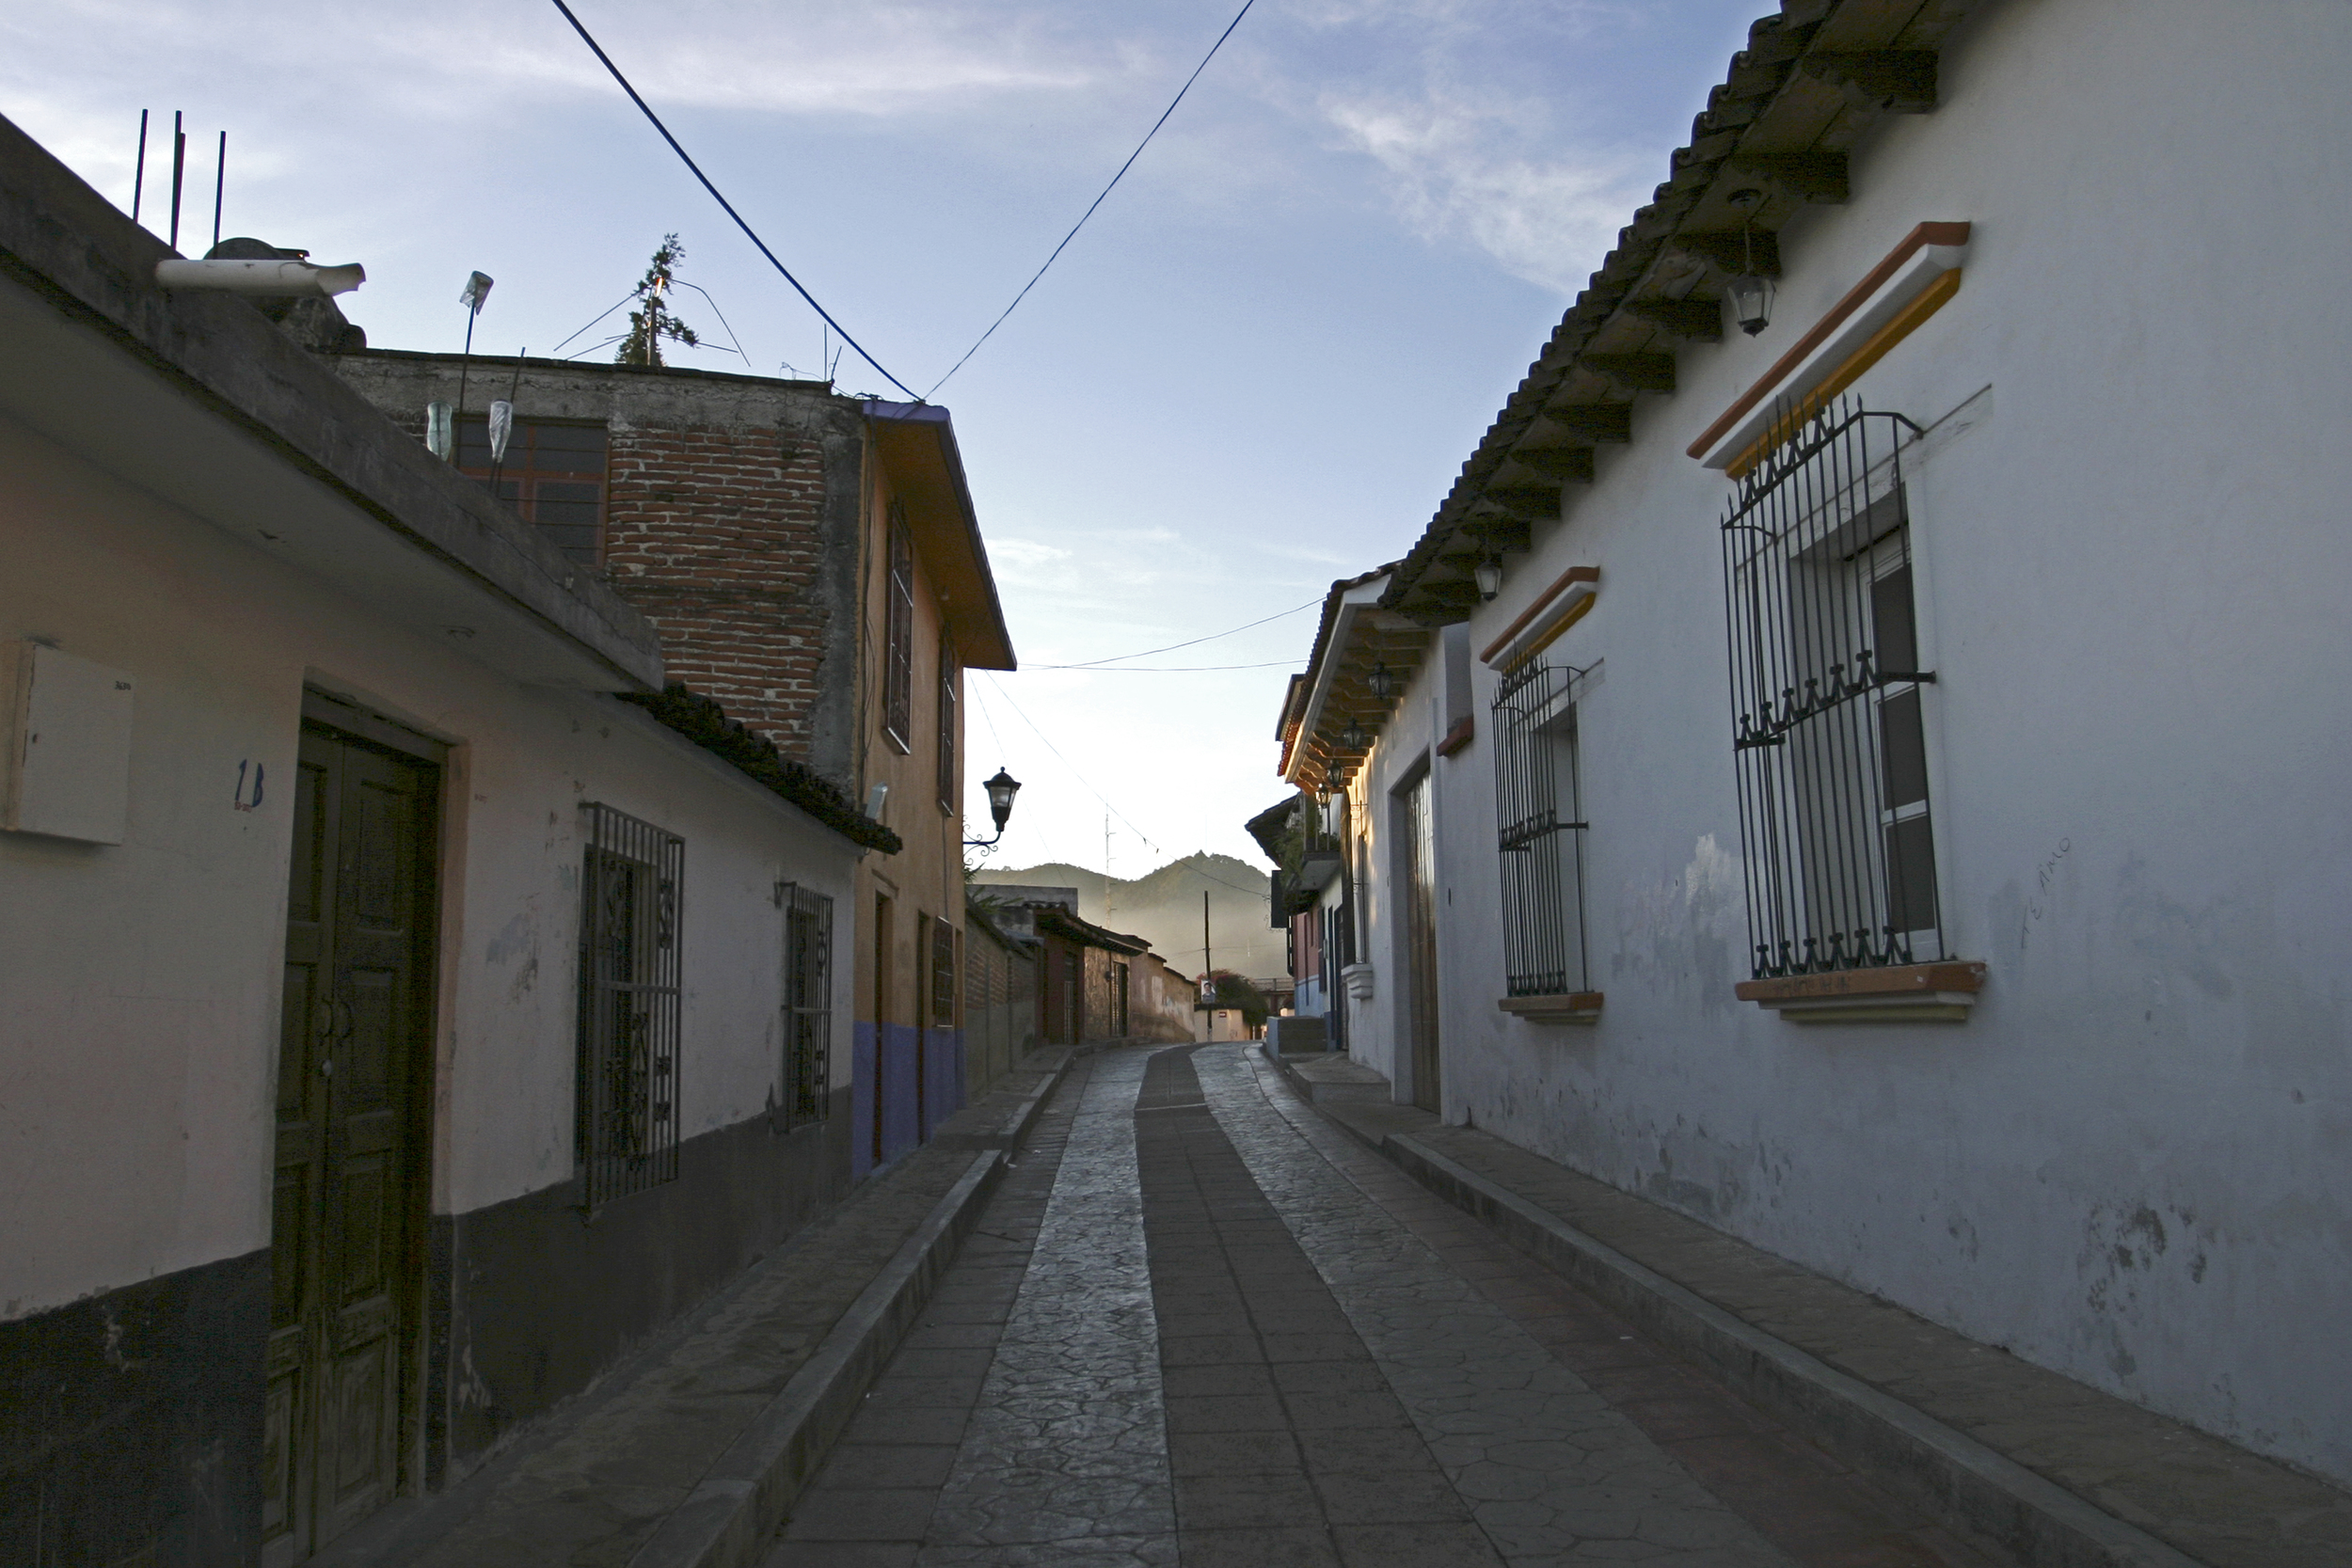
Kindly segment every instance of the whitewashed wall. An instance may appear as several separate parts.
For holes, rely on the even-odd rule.
[[[2352,319],[2339,149],[2352,139],[2352,7],[2020,0],[1988,8],[1944,54],[1944,105],[1856,150],[1851,204],[1810,211],[1782,235],[1788,276],[1769,331],[1681,353],[1678,394],[1642,400],[1631,449],[1602,450],[1599,474],[1470,626],[1481,647],[1567,565],[1600,565],[1599,600],[1553,654],[1596,672],[1580,706],[1591,952],[1605,1015],[1592,1029],[1532,1025],[1503,1016],[1486,670],[1477,742],[1439,770],[1449,1119],[1476,1124],[2031,1359],[2264,1450],[2352,1480],[2352,1339],[2341,1330],[2352,1245],[2352,541],[2337,452],[2352,391]],[[1931,745],[1944,912],[1954,953],[1991,966],[1976,1015],[1963,1024],[1795,1026],[1733,999],[1747,947],[1724,656],[1718,521],[1726,486],[1682,453],[1689,441],[1917,222],[1976,225],[1962,291],[1856,390],[1936,430],[1909,459]],[[1392,899],[1374,891],[1382,995],[1357,1053],[1392,1070]],[[1429,696],[1417,688],[1371,769],[1377,795],[1422,744]]]
[[[35,636],[136,676],[129,841],[106,847],[0,832],[0,1259],[8,1259],[0,1317],[17,1318],[95,1291],[268,1245],[278,1015],[300,705],[305,683],[357,697],[454,746],[445,782],[441,986],[435,1094],[433,1211],[461,1212],[564,1180],[571,1172],[580,800],[598,799],[685,838],[682,1136],[759,1116],[778,1084],[781,915],[771,899],[777,879],[798,879],[847,900],[853,847],[638,711],[601,695],[521,687],[443,642],[419,637],[7,421],[0,424],[0,640]],[[243,763],[265,767],[270,784],[261,810],[234,810],[231,790]],[[836,905],[836,1011],[847,1017],[850,911]]]

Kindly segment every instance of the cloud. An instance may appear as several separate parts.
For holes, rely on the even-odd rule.
[[[1462,241],[1484,250],[1513,275],[1566,295],[1576,293],[1613,243],[1619,226],[1647,194],[1643,176],[1658,164],[1654,152],[1588,152],[1573,158],[1547,160],[1516,153],[1511,145],[1529,139],[1540,118],[1529,108],[1507,102],[1471,106],[1442,93],[1417,100],[1324,98],[1320,112],[1355,150],[1375,161],[1388,175],[1400,217],[1423,239]]]

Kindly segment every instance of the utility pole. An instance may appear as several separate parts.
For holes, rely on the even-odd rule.
[[[1210,940],[1210,927],[1209,892],[1203,888],[1202,895],[1202,917],[1204,963],[1203,977],[1205,983],[1214,966]]]

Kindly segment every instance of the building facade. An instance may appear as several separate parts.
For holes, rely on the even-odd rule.
[[[668,677],[656,627],[597,578],[391,423],[265,315],[233,297],[163,292],[151,280],[167,250],[11,127],[0,124],[0,1074],[9,1086],[0,1172],[0,1559],[12,1562],[295,1563],[398,1496],[439,1488],[843,1195],[852,1180],[850,1087],[831,1065],[850,1042],[857,865],[898,843],[835,782],[786,757]]]
[[[2339,1480],[2352,1479],[2351,1354],[2338,1326],[2352,1245],[2352,1035],[2341,979],[2352,943],[2335,892],[2352,879],[2343,683],[2352,635],[2334,600],[2352,565],[2326,472],[2296,456],[2332,448],[2352,326],[2332,209],[2275,193],[2328,188],[2346,111],[2328,73],[2352,53],[2352,13],[2314,4],[2237,10],[2039,0],[1928,8],[1849,1],[1791,7],[1759,24],[1661,185],[1531,367],[1412,553],[1378,578],[1336,587],[1282,760],[1294,784],[1341,803],[1367,973],[1346,1006],[1349,1048],[1411,1099],[2089,1385]],[[2131,242],[2172,198],[2197,214],[2171,244]]]
[[[421,440],[433,404],[453,410],[455,465],[533,523],[585,578],[598,578],[655,626],[672,675],[842,789],[898,833],[898,849],[860,863],[853,912],[856,1029],[841,1067],[852,1085],[852,1162],[861,1176],[906,1152],[963,1103],[969,1076],[961,1037],[963,684],[966,668],[1011,670],[1014,659],[946,409],[842,397],[827,385],[675,369],[366,351],[336,356],[339,373]],[[487,437],[490,401],[511,404],[515,427],[502,452]]]

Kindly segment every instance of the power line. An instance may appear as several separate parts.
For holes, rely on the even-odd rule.
[[[1045,745],[1048,751],[1068,768],[1073,777],[1101,801],[1106,810],[1122,823],[1142,842],[1156,853],[1167,853],[1164,848],[1145,834],[1081,774],[1058,751],[1041,730],[992,675],[989,682]],[[1242,887],[1195,866],[1191,873],[1216,884],[1254,898],[1265,896],[1265,890]],[[986,705],[983,702],[982,706],[985,717]],[[994,727],[991,720],[992,735]]]
[[[1200,673],[1273,668],[1295,668],[1298,662],[1295,658],[1264,662],[1197,667],[1141,667],[1102,668],[1087,665],[1028,665],[1024,668],[1029,671],[1081,671],[1093,673]]]
[[[1032,670],[1072,670],[1088,669],[1182,649],[1237,634],[1320,605],[1327,595],[1319,594],[1305,603],[1241,626],[1170,645],[1080,663],[1061,665],[1029,665]]]
[[[792,288],[877,372],[916,403],[928,401],[892,374],[832,317],[782,262],[707,177],[563,0],[551,1],[636,105],[708,193]]]
[[[1252,7],[1254,0],[1247,0],[1181,87],[1169,104],[1073,228],[994,322],[920,401],[928,401],[968,361],[1013,311],[1103,203],[1170,117],[1192,86]]]
[[[1142,842],[1157,853],[1166,851],[1126,817],[1062,755],[1041,730],[992,675],[989,682],[1039,737],[1052,754],[1091,793]]]

